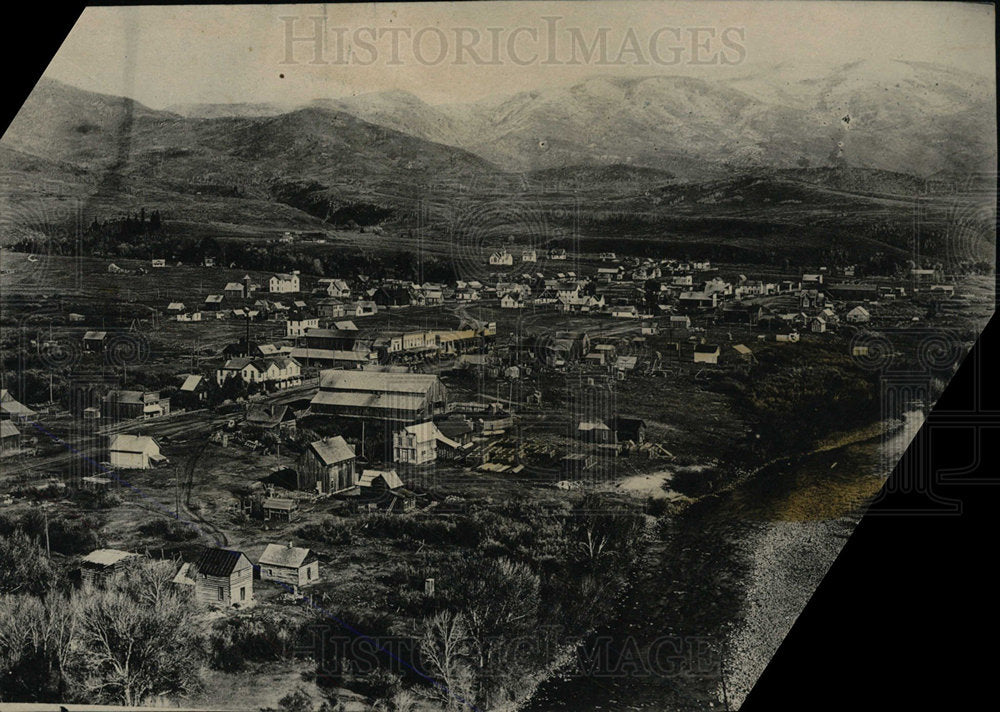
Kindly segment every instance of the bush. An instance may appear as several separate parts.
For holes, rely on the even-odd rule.
[[[198,537],[198,532],[191,526],[174,519],[169,519],[157,518],[139,526],[139,531],[144,534],[157,537],[172,542],[184,542],[192,540]]]

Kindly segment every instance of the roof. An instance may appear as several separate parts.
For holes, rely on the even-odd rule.
[[[364,470],[358,483],[359,487],[371,487],[376,479],[380,476],[384,479],[389,489],[395,489],[403,486],[403,483],[394,469],[385,471],[379,470]]]
[[[81,563],[97,566],[102,566],[106,567],[115,565],[121,561],[139,555],[134,553],[115,549],[97,549],[84,556]]]
[[[268,509],[286,511],[291,511],[296,508],[296,504],[295,500],[286,498],[269,498],[264,501],[262,505],[264,509]]]
[[[20,432],[14,424],[8,420],[0,421],[0,437],[5,438],[19,436]]]
[[[719,346],[712,344],[699,344],[695,346],[694,351],[698,353],[703,353],[710,354],[719,352]]]
[[[158,450],[158,446],[152,437],[139,435],[121,434],[116,434],[111,436],[110,445],[110,450],[120,452],[143,453],[149,452],[151,448]]]
[[[342,436],[337,436],[313,442],[309,447],[324,464],[330,465],[346,461],[352,459],[356,456],[354,447],[346,442]]]
[[[746,346],[742,344],[737,344],[733,346],[734,350],[743,355],[751,355],[752,351]]]
[[[294,547],[290,544],[286,545],[268,544],[261,555],[258,562],[260,566],[301,567],[312,553],[310,549],[301,547]]]
[[[223,295],[208,295],[204,301],[207,303],[221,303],[223,300]]]
[[[187,375],[183,383],[180,388],[181,391],[187,392],[191,392],[197,389],[203,378],[201,375]]]
[[[195,563],[198,573],[210,576],[230,576],[237,568],[241,560],[249,562],[241,552],[216,548],[205,548]]]
[[[103,340],[106,336],[107,332],[103,331],[87,331],[82,338],[85,340]]]
[[[431,421],[423,422],[405,426],[403,430],[417,437],[418,441],[425,441],[434,439],[440,434],[435,424]]]
[[[403,395],[392,393],[377,394],[362,392],[342,392],[320,391],[313,398],[311,403],[315,405],[337,407],[360,408],[365,407],[401,411],[419,411],[424,405],[426,398],[421,395]],[[384,372],[375,372],[384,376]]]
[[[23,417],[30,417],[36,415],[35,411],[21,403],[12,396],[7,388],[0,390],[0,411],[8,414],[12,416]]]
[[[320,373],[320,388],[324,390],[384,392],[388,393],[425,394],[435,385],[440,383],[437,375],[427,374],[375,372],[359,371],[327,370]]]
[[[225,285],[224,291],[238,291],[242,292],[244,288],[243,285],[237,282],[230,282]]]

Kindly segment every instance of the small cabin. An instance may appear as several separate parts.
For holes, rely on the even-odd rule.
[[[314,583],[319,580],[318,558],[315,552],[307,548],[294,547],[290,541],[286,546],[275,544],[268,544],[259,559],[258,566],[262,579],[275,581],[284,584],[297,593],[301,587]]]
[[[253,605],[253,566],[248,558],[241,552],[215,548],[207,548],[202,553],[198,560],[189,567],[186,573],[187,578],[194,582],[196,599],[200,604],[213,607],[246,606]]]

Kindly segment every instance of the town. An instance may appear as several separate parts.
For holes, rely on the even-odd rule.
[[[31,313],[16,321],[21,377],[5,383],[2,400],[4,517],[25,526],[39,506],[70,541],[46,548],[79,584],[91,587],[141,561],[159,562],[172,586],[188,589],[199,607],[237,617],[285,610],[302,599],[338,607],[352,600],[368,566],[410,566],[383,548],[343,549],[359,537],[402,537],[397,557],[406,557],[412,540],[443,550],[403,585],[417,610],[438,597],[457,571],[445,563],[452,535],[430,526],[467,518],[495,493],[516,488],[520,511],[512,516],[529,522],[598,493],[613,510],[653,516],[690,503],[710,489],[719,460],[706,454],[759,438],[766,429],[722,413],[712,383],[753,380],[762,363],[818,362],[827,351],[858,371],[898,356],[884,338],[967,309],[977,292],[966,293],[943,270],[914,268],[895,276],[863,275],[854,265],[822,265],[796,274],[681,259],[579,254],[506,245],[486,253],[476,279],[418,283],[394,277],[243,272],[207,256],[196,266],[160,257],[149,262],[87,259],[103,284],[70,294],[34,293]],[[32,274],[33,257],[8,251],[9,278]],[[116,308],[102,301],[102,291],[130,294],[139,279],[145,288]],[[59,258],[44,258],[58,272]]]

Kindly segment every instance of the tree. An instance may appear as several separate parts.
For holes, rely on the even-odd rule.
[[[62,595],[53,594],[44,599],[26,595],[0,595],[0,701],[42,701],[67,698],[68,679],[66,669],[76,631],[76,620]]]
[[[149,697],[161,694],[184,694],[195,688],[201,647],[196,630],[192,623],[190,602],[179,592],[163,586],[161,570],[153,565],[143,564],[127,574],[114,577],[105,588],[75,596],[72,602],[77,615],[80,634],[80,654],[76,660],[83,693],[88,699],[128,705],[140,705]]]
[[[16,529],[9,535],[0,537],[0,570],[3,574],[0,578],[0,593],[26,593],[36,595],[42,595],[56,588],[60,581],[59,571],[38,544],[34,541],[21,529]]]
[[[451,708],[459,707],[472,702],[472,672],[468,664],[472,645],[463,614],[443,611],[424,621],[419,647],[423,668],[434,681],[428,695]]]

